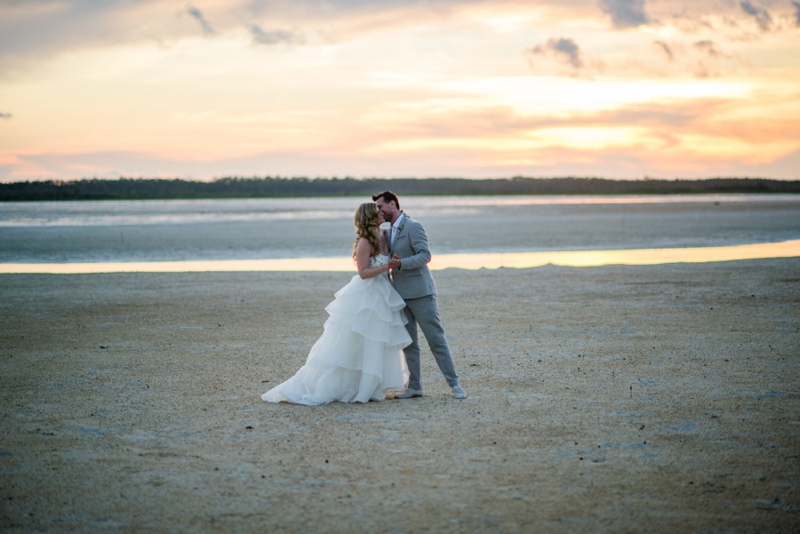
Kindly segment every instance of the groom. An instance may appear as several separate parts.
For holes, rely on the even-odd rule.
[[[405,355],[410,374],[408,390],[394,397],[398,399],[405,399],[423,396],[420,372],[420,352],[417,327],[419,325],[440,368],[457,399],[464,399],[468,396],[460,385],[454,366],[449,346],[439,319],[435,283],[427,265],[431,259],[426,233],[422,225],[404,214],[400,209],[398,196],[388,190],[371,196],[386,221],[391,222],[391,228],[385,231],[384,237],[392,255],[390,263],[394,288],[406,302],[405,312],[408,322],[406,326],[413,342],[403,350]]]

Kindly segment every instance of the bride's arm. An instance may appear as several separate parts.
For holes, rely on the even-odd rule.
[[[369,265],[371,253],[371,247],[368,239],[360,238],[356,248],[356,263],[359,276],[363,279],[368,279],[379,275],[389,270],[389,265],[387,264],[375,267],[370,267]]]

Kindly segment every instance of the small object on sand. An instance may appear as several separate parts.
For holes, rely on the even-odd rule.
[[[99,348],[102,349],[106,349],[110,347],[107,345],[100,345]]]
[[[251,430],[254,428],[251,426],[246,426],[245,428],[249,430]]]

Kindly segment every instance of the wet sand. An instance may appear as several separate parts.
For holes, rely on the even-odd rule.
[[[465,271],[452,269],[436,272],[442,317],[469,400],[455,401],[423,343],[424,398],[314,408],[263,403],[258,396],[299,369],[322,327],[325,306],[350,273],[205,273],[0,276],[0,499],[0,531],[35,531],[474,532],[679,531],[794,532],[800,524],[800,258],[719,263]]]

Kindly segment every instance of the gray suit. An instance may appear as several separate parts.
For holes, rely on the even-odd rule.
[[[392,244],[391,239],[391,229],[387,230],[384,235],[390,249],[390,254],[397,254],[402,259],[401,268],[392,271],[392,279],[394,287],[406,303],[405,313],[408,320],[407,329],[412,339],[412,343],[404,349],[404,351],[410,374],[409,389],[421,390],[420,361],[420,352],[417,329],[419,325],[444,376],[451,387],[459,384],[450,349],[440,322],[436,294],[436,285],[428,267],[431,257],[426,234],[422,225],[406,215]]]

